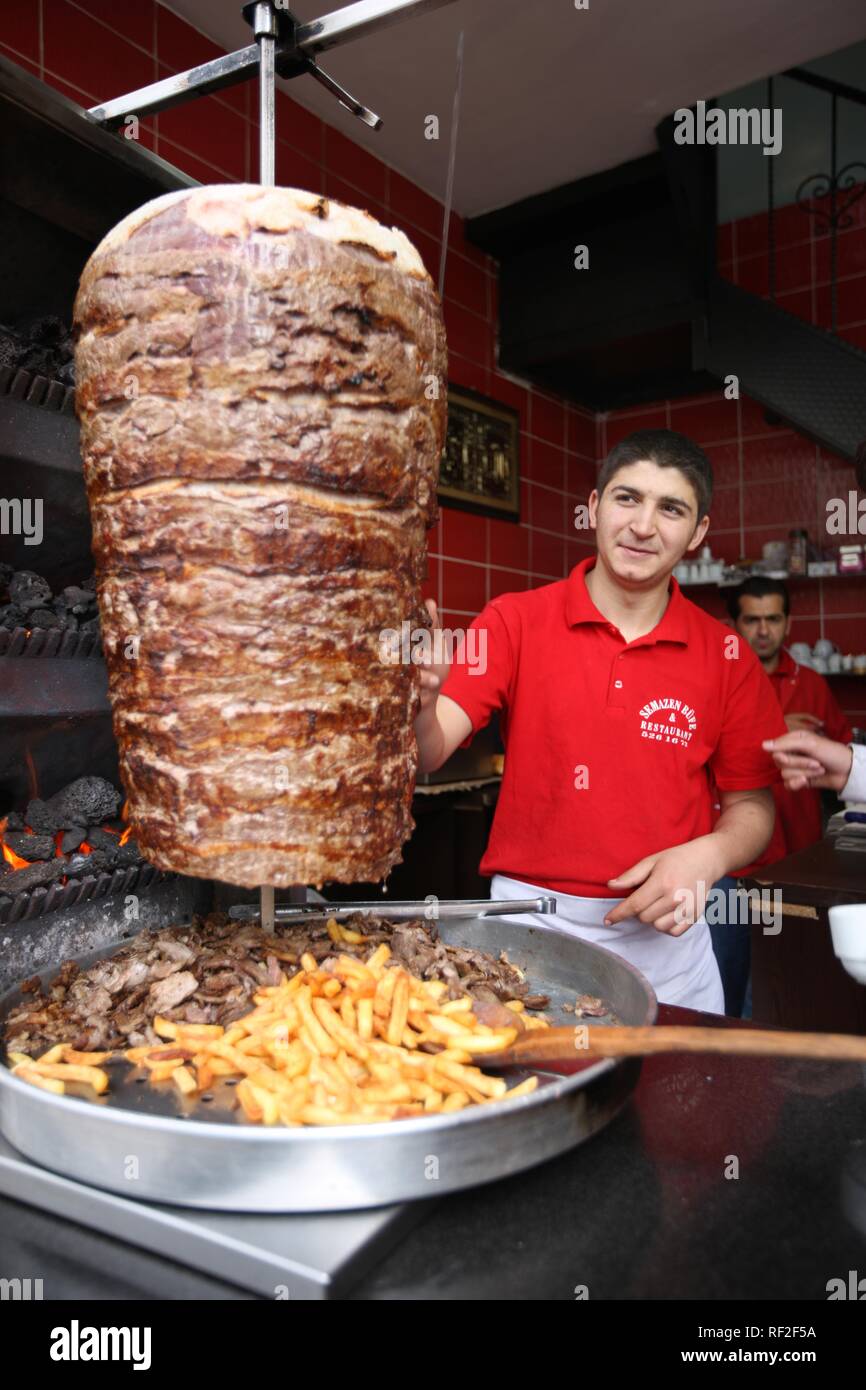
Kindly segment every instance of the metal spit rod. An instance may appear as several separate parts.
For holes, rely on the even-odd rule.
[[[261,885],[260,890],[260,912],[259,916],[260,924],[266,931],[273,931],[275,923],[275,890],[273,885]]]
[[[259,183],[270,187],[275,181],[275,58],[277,27],[276,17],[271,3],[266,1],[255,5],[253,25],[259,52],[259,124],[260,140],[259,144],[260,160]]]
[[[277,29],[276,17],[271,3],[257,3],[253,17],[253,27],[259,51],[259,180],[262,185],[271,186],[275,183],[275,52]],[[273,885],[261,885],[259,922],[263,930],[273,932],[275,925],[275,889]]]

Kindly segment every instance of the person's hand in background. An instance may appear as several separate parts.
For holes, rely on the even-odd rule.
[[[833,789],[838,792],[844,788],[849,778],[853,760],[853,752],[849,745],[838,743],[812,732],[797,730],[775,739],[763,742],[762,747],[771,753],[782,774],[785,786],[794,791],[809,787]]]

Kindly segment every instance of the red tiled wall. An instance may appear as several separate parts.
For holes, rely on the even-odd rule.
[[[727,403],[717,394],[593,418],[590,414],[504,377],[495,367],[496,264],[464,240],[461,218],[453,215],[450,224],[445,296],[451,380],[519,408],[521,419],[521,523],[481,518],[446,507],[431,534],[427,592],[437,597],[446,625],[465,626],[492,595],[561,578],[593,547],[587,533],[574,531],[572,513],[593,487],[597,459],[623,434],[640,425],[666,425],[686,432],[708,449],[718,484],[710,539],[715,553],[729,559],[759,555],[765,540],[785,537],[794,525],[821,535],[826,497],[844,495],[854,484],[850,465],[812,446],[792,431],[767,425],[760,407],[748,400]],[[0,25],[0,50],[85,106],[216,56],[218,47],[155,0],[32,0],[5,6]],[[441,204],[281,92],[277,98],[277,180],[363,206],[381,220],[405,230],[438,280],[442,219]],[[159,115],[141,127],[143,143],[205,183],[256,178],[257,112],[250,83]],[[803,212],[782,208],[778,219],[780,304],[824,326],[829,323],[828,238],[813,235]],[[794,640],[830,636],[845,650],[866,650],[866,582],[837,580],[799,586]],[[866,198],[853,211],[857,226],[840,236],[840,326],[850,340],[866,348]],[[720,260],[724,274],[758,293],[766,290],[762,218],[750,218],[720,230]],[[838,687],[846,709],[866,726],[866,681]],[[720,612],[718,596],[692,590],[706,606]]]
[[[792,528],[806,528],[811,538],[834,549],[842,539],[826,535],[827,499],[846,497],[857,486],[851,463],[809,442],[791,429],[768,424],[763,408],[747,397],[729,402],[720,390],[708,395],[654,404],[598,417],[600,457],[629,431],[642,427],[669,427],[689,435],[705,449],[713,465],[716,486],[708,538],[714,555],[728,560],[760,558],[765,541],[786,540]],[[816,232],[802,209],[786,206],[776,212],[777,301],[781,307],[821,327],[830,329],[829,238]],[[866,576],[792,584],[794,621],[790,640],[813,642],[823,636],[835,641],[843,652],[866,652]],[[838,235],[838,327],[841,336],[866,350],[866,197],[851,206],[852,227]],[[767,218],[763,213],[719,228],[719,272],[746,289],[767,297]],[[832,678],[834,692],[853,723],[866,728],[866,679]],[[689,596],[719,617],[724,614],[724,601],[715,589],[688,589]]]
[[[462,220],[454,214],[450,222],[445,291],[445,308],[451,380],[518,408],[521,418],[521,524],[477,517],[445,506],[429,537],[429,574],[426,592],[437,599],[447,625],[465,626],[492,595],[560,578],[591,548],[587,539],[576,539],[570,520],[574,503],[587,498],[595,477],[596,428],[593,416],[503,377],[495,368],[496,264],[464,240]],[[85,107],[211,58],[221,50],[169,10],[151,0],[122,5],[115,0],[36,0],[10,7],[0,23],[0,49]],[[443,215],[441,204],[285,95],[278,92],[276,178],[279,184],[303,187],[367,209],[374,217],[405,230],[438,282]],[[157,115],[141,127],[146,146],[204,183],[257,178],[257,111],[253,87],[249,84]]]
[[[775,216],[776,268],[776,301],[780,307],[826,330],[831,327],[831,240],[827,231],[795,204],[778,209]],[[838,232],[837,245],[838,305],[837,332],[856,346],[866,350],[866,188],[860,182],[840,195],[848,204],[845,229]],[[719,229],[718,256],[720,272],[736,284],[766,298],[768,291],[768,226],[765,212],[724,225]]]

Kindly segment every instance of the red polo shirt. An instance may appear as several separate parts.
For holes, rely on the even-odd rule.
[[[501,873],[550,889],[580,896],[617,897],[606,883],[643,857],[707,834],[714,824],[710,774],[720,790],[748,790],[774,784],[780,776],[760,742],[786,731],[768,680],[748,643],[686,599],[672,577],[667,608],[655,629],[629,643],[593,604],[584,579],[596,560],[593,556],[577,565],[566,580],[492,599],[470,626],[486,637],[486,671],[456,660],[441,692],[463,707],[474,727],[464,747],[497,709],[506,750],[504,774],[489,843],[479,868],[483,874]],[[470,662],[484,649],[467,644]]]
[[[799,665],[783,647],[776,670],[768,676],[784,713],[810,713],[821,719],[824,725],[822,732],[833,741],[849,743],[853,735],[847,720],[833,696],[828,684],[820,674],[807,667]],[[821,840],[823,829],[820,792],[814,788],[793,792],[780,783],[774,789],[778,824],[784,841],[784,854],[790,854]]]

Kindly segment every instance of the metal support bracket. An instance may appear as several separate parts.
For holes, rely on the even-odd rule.
[[[452,4],[455,0],[362,0],[304,24],[277,0],[255,0],[243,6],[243,15],[255,30],[256,43],[91,108],[86,113],[95,123],[109,128],[119,126],[129,114],[142,118],[259,75],[262,92],[267,85],[273,93],[272,61],[275,74],[286,79],[306,74],[312,76],[348,110],[373,129],[381,128],[381,118],[351,95],[315,62],[318,54],[350,40],[366,36],[405,19]]]

